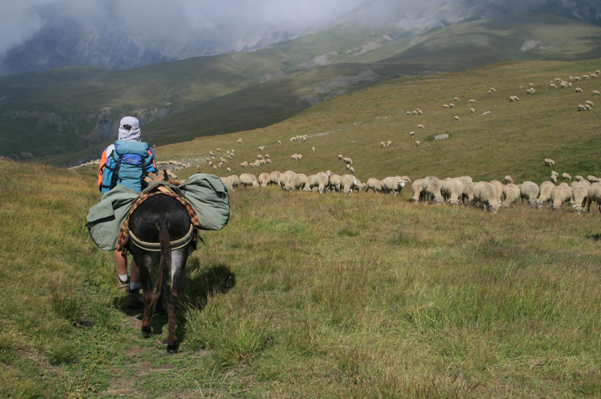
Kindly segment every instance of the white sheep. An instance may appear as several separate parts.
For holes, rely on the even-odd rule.
[[[372,178],[367,179],[365,192],[367,192],[371,190],[376,193],[378,193],[382,191],[382,183],[379,179],[375,178],[372,177]]]
[[[544,165],[547,166],[551,167],[554,166],[555,162],[555,161],[549,158],[545,158],[544,161]]]
[[[302,173],[297,173],[294,177],[291,182],[293,189],[300,191],[302,191],[305,187],[307,183],[308,179],[306,175]]]
[[[419,129],[425,129],[424,125],[420,124],[418,124],[417,127]]]
[[[539,191],[539,186],[535,183],[531,181],[524,181],[520,186],[520,194],[522,201],[526,200],[531,206],[534,206],[538,197]]]
[[[582,88],[578,87],[575,89],[575,93],[579,94],[583,92]]]
[[[272,171],[270,174],[270,183],[268,184],[280,185],[280,180],[282,173],[278,171]]]
[[[442,183],[437,177],[433,176],[426,176],[422,181],[422,190],[423,188],[426,204],[429,200],[435,203],[442,203],[444,200],[441,191],[442,187]]]
[[[242,138],[240,138],[237,140],[237,144],[242,144],[243,142]]]
[[[337,174],[333,174],[330,176],[329,183],[329,189],[332,191],[340,191],[340,190],[342,186],[342,176],[341,176]]]
[[[593,90],[592,92],[592,96],[600,96],[601,94],[601,92],[597,90]]]
[[[455,121],[459,121],[460,119],[460,117],[456,115],[455,114],[454,119]]]
[[[571,174],[570,176],[569,174],[565,172],[561,174],[562,178],[566,179],[567,180],[572,180]]]
[[[597,182],[594,182],[588,189],[586,207],[587,212],[590,212],[590,207],[593,201],[597,203],[598,210],[601,214],[601,183]]]
[[[264,172],[260,174],[258,178],[258,182],[260,187],[267,187],[271,180],[270,174],[265,172]]]
[[[421,200],[419,199],[424,199],[422,183],[424,179],[416,179],[412,184],[413,195],[411,199],[411,201],[415,202],[419,202]]]
[[[389,139],[386,144],[386,147],[390,147],[392,143],[391,139],[390,141]]]
[[[554,189],[556,187],[555,184],[549,181],[543,181],[540,186],[539,195],[536,201],[537,206],[540,208],[544,206],[545,204],[551,200],[551,196]]]
[[[382,148],[386,148],[386,143],[383,141],[381,141],[380,146]]]
[[[452,205],[458,205],[461,200],[463,196],[463,181],[458,178],[447,178],[444,185],[441,188],[441,194],[448,199],[447,201]]]
[[[420,145],[420,141],[416,141],[416,143],[415,143],[418,148]]]
[[[343,175],[341,179],[341,183],[342,189],[345,194],[351,194],[354,188],[359,188],[360,184],[359,180],[355,177],[351,175],[346,174],[344,175]]]
[[[517,185],[513,183],[509,183],[504,187],[503,191],[503,195],[505,198],[502,204],[504,208],[505,207],[508,207],[513,204],[516,203],[518,198],[520,198],[520,187]]]
[[[475,99],[471,99],[470,98],[469,103],[473,104],[471,103],[476,103],[476,100]]]
[[[570,201],[572,197],[572,187],[568,186],[567,183],[561,183],[560,185],[555,187],[552,192],[551,197],[551,201],[553,205],[554,210],[560,209],[563,203]]]
[[[497,192],[497,200],[500,205],[502,202],[502,198],[504,190],[505,185],[498,180],[493,180],[489,182],[496,188]]]
[[[512,177],[508,175],[507,174],[504,178],[505,182],[508,183],[514,183],[514,181]]]
[[[381,182],[381,187],[382,191],[387,193],[391,193],[395,196],[400,193],[407,183],[407,181],[403,179],[399,176],[389,177],[384,178]]]
[[[583,180],[584,181],[573,182],[571,186],[572,186],[572,196],[571,200],[572,206],[577,212],[581,213],[586,205],[586,202],[589,188],[591,184],[587,181]]]
[[[252,187],[259,187],[259,184],[256,177],[252,174],[248,173],[244,173],[240,175],[240,184],[245,187],[251,186]]]
[[[496,214],[500,206],[498,199],[498,195],[496,187],[492,184],[488,182],[483,181],[477,182],[474,186],[474,204],[481,204],[485,209],[489,209],[493,214]]]
[[[512,102],[516,102],[520,101],[519,97],[514,95],[513,95],[509,97],[509,101]]]
[[[493,87],[492,86],[489,90],[490,93],[495,92],[496,92],[496,89]]]

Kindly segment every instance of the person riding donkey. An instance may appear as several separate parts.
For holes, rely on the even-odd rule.
[[[155,153],[149,144],[141,141],[141,134],[138,118],[127,116],[121,119],[119,129],[118,140],[103,151],[98,174],[98,185],[100,192],[104,195],[118,185],[122,185],[138,193],[146,187],[146,178],[150,173],[157,173]],[[139,298],[140,281],[137,267],[132,257],[131,264],[131,278],[128,274],[127,268],[128,264],[127,256],[118,250],[114,251],[118,277],[119,289],[128,293],[128,307],[141,307],[142,303]]]

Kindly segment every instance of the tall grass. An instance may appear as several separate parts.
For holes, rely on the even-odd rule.
[[[114,282],[114,267],[110,255],[99,252],[88,239],[82,224],[88,207],[98,199],[92,179],[65,171],[0,161],[3,193],[2,220],[2,298],[0,340],[0,391],[4,397],[102,396],[267,397],[311,398],[316,397],[593,397],[601,395],[601,338],[600,249],[594,237],[600,233],[601,219],[596,215],[520,207],[507,209],[494,216],[472,207],[429,206],[409,203],[406,191],[401,196],[286,193],[274,188],[232,191],[232,219],[224,231],[203,233],[206,245],[199,247],[188,264],[184,289],[185,309],[179,322],[180,354],[167,357],[164,346],[165,317],[154,318],[155,338],[142,340],[138,320],[128,316]]]

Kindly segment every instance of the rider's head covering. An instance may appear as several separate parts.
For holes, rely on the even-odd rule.
[[[134,141],[141,142],[141,132],[139,126],[139,120],[136,118],[131,116],[127,116],[122,118],[120,122],[119,133],[118,139],[128,141]]]

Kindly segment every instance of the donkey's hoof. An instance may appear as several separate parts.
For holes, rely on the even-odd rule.
[[[148,338],[151,337],[151,327],[142,327],[141,330],[142,334],[144,338]]]
[[[178,344],[176,343],[168,343],[167,348],[167,352],[170,354],[176,354],[178,350]]]

